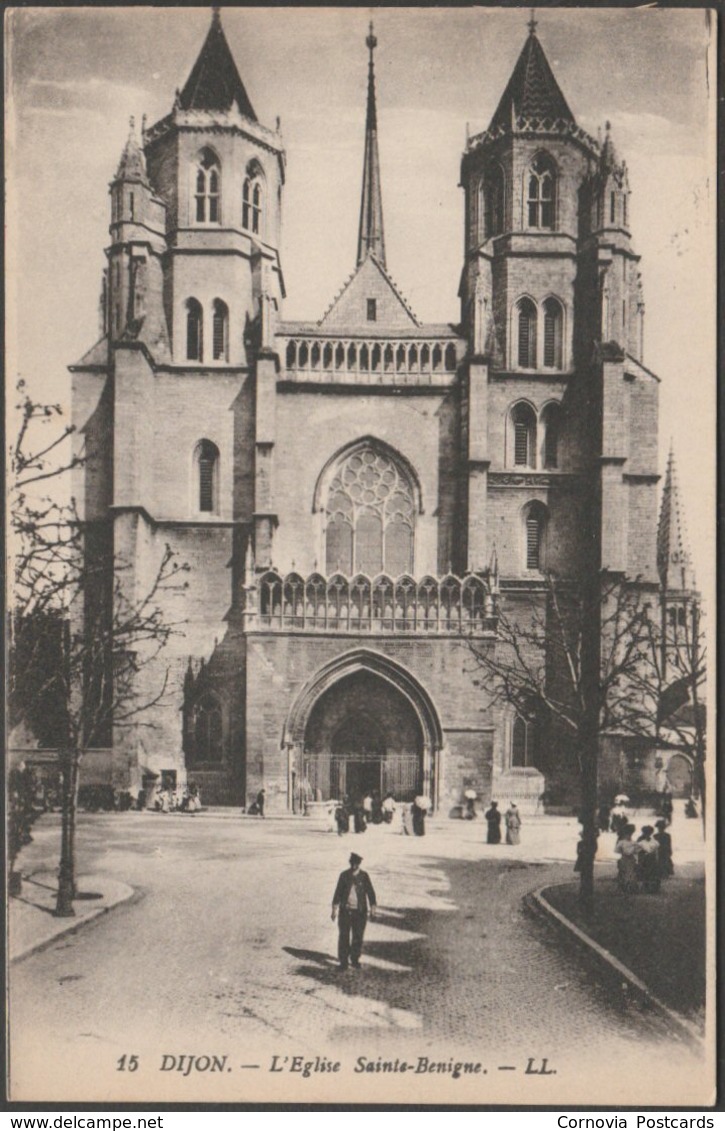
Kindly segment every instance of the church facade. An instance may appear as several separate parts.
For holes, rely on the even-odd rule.
[[[73,368],[73,418],[86,453],[76,493],[85,527],[110,564],[122,562],[135,593],[149,590],[166,545],[189,567],[186,591],[166,595],[164,613],[179,628],[162,654],[141,673],[150,699],[163,679],[168,692],[136,725],[116,726],[103,759],[108,778],[120,790],[195,780],[206,803],[243,805],[264,785],[269,809],[299,811],[306,801],[391,791],[402,801],[424,792],[445,813],[473,789],[479,797],[575,799],[573,769],[557,742],[506,702],[489,702],[482,690],[470,648],[497,648],[497,609],[524,610],[545,597],[547,573],[576,580],[589,568],[591,516],[596,515],[603,567],[658,592],[657,501],[657,379],[643,363],[644,303],[630,228],[628,171],[616,154],[609,129],[601,142],[582,131],[554,77],[533,24],[488,130],[468,140],[460,163],[466,222],[458,325],[420,323],[387,271],[378,144],[373,31],[369,32],[365,149],[357,260],[345,286],[315,323],[285,321],[280,239],[286,160],[279,133],[258,122],[215,11],[197,62],[167,117],[129,137],[110,190],[111,220],[102,305],[103,337]]]

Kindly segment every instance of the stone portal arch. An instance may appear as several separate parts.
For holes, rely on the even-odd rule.
[[[391,658],[366,649],[358,649],[336,658],[318,671],[301,690],[288,715],[285,744],[297,750],[296,761],[313,794],[323,800],[378,790],[382,795],[390,789],[398,800],[408,800],[422,792],[435,799],[437,758],[442,745],[442,732],[438,713],[429,694],[411,673]]]

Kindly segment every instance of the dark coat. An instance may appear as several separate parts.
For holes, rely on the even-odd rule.
[[[351,867],[340,874],[332,901],[333,907],[346,907],[352,884],[356,884],[358,894],[358,904],[366,916],[369,909],[376,906],[376,898],[373,886],[368,874],[361,870],[353,874]]]

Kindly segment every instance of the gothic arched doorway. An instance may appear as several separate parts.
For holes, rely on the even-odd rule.
[[[359,671],[339,680],[319,697],[312,710],[305,730],[304,751],[305,774],[315,795],[321,794],[323,799],[348,796],[352,801],[376,790],[383,797],[390,789],[399,800],[408,800],[423,789],[423,743],[420,725],[412,705],[400,691],[372,672]]]
[[[290,714],[286,740],[297,748],[304,778],[312,796],[321,800],[362,797],[368,791],[392,792],[397,800],[407,801],[424,792],[435,801],[435,768],[442,737],[437,715],[430,699],[410,673],[385,656],[362,649],[336,659],[319,672],[301,692]]]

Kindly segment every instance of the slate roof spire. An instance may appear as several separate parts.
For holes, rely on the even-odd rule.
[[[537,22],[532,14],[528,25],[529,33],[513,72],[491,121],[489,130],[502,129],[508,130],[518,119],[559,120],[577,124],[552,71],[536,33]]]
[[[680,501],[675,464],[674,450],[671,445],[668,460],[658,529],[657,546],[657,558],[658,570],[662,586],[667,590],[694,590],[696,587],[691,555]]]
[[[185,85],[179,95],[178,100],[181,109],[216,110],[229,110],[235,102],[241,114],[252,120],[258,121],[238,71],[221,24],[220,8],[215,6],[212,10],[212,21],[204,44]]]
[[[366,42],[369,52],[368,87],[363,178],[357,262],[359,267],[368,255],[373,253],[380,264],[385,268],[385,252],[380,171],[377,136],[377,121],[374,68],[374,50],[377,45],[377,40],[373,33],[373,24],[371,20]]]
[[[135,120],[133,116],[129,119],[129,136],[121,156],[114,181],[136,181],[147,184],[147,174],[144,153],[140,146],[136,135]]]

